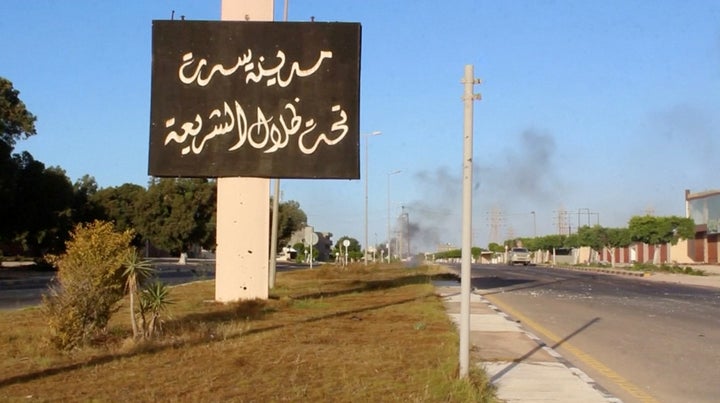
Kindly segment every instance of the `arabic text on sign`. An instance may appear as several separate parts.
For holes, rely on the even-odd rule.
[[[273,153],[288,146],[291,137],[297,135],[298,149],[305,155],[313,154],[322,144],[332,146],[343,140],[349,130],[347,123],[347,112],[339,105],[333,105],[330,109],[337,118],[331,126],[329,133],[316,133],[317,125],[314,118],[306,119],[298,115],[296,106],[301,100],[295,97],[294,103],[288,102],[284,107],[279,116],[268,116],[259,106],[256,111],[256,118],[251,122],[248,118],[244,108],[235,100],[233,109],[228,102],[224,102],[222,110],[218,108],[211,111],[205,120],[197,113],[192,121],[180,123],[179,130],[173,129],[177,123],[175,117],[165,120],[165,128],[170,130],[166,135],[164,141],[165,146],[171,143],[187,144],[181,150],[181,155],[200,154],[207,143],[216,137],[235,133],[238,139],[227,151],[236,151],[246,144],[255,149],[265,149],[263,153]],[[206,126],[210,126],[209,130],[202,130]]]
[[[266,60],[264,56],[258,57],[257,62],[253,61],[252,50],[248,49],[246,53],[238,57],[234,65],[227,67],[217,63],[208,70],[208,63],[206,59],[202,58],[196,61],[192,52],[185,53],[182,58],[182,63],[178,70],[178,76],[181,82],[188,85],[194,82],[203,87],[208,85],[216,74],[227,76],[233,75],[242,68],[242,72],[246,74],[245,79],[246,85],[251,82],[258,83],[265,79],[267,87],[277,84],[283,88],[288,86],[292,81],[294,77],[306,77],[315,73],[320,67],[324,59],[329,59],[333,58],[333,52],[326,50],[320,51],[318,58],[313,66],[303,69],[298,62],[294,61],[287,69],[285,65],[286,61],[285,53],[279,49],[276,54],[277,64],[272,67],[266,68]],[[188,69],[191,74],[186,74]],[[194,64],[194,70],[191,69]]]

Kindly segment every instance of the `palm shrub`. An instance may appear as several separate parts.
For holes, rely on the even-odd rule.
[[[140,314],[143,337],[150,338],[161,333],[163,322],[161,318],[161,314],[167,311],[167,307],[174,302],[169,297],[169,287],[165,284],[159,281],[155,281],[142,290],[140,297]]]
[[[58,269],[57,282],[43,298],[42,310],[48,322],[51,343],[61,349],[70,349],[85,344],[104,333],[111,315],[118,309],[118,303],[124,295],[123,265],[132,251],[130,244],[133,237],[133,231],[117,232],[111,222],[95,221],[91,223],[77,225],[66,244],[66,252],[54,261]]]
[[[135,298],[138,292],[139,287],[154,275],[155,271],[148,260],[141,259],[137,252],[133,249],[124,262],[124,267],[123,276],[125,280],[125,284],[126,290],[129,295],[130,312],[130,316],[133,333],[133,338],[137,338],[140,335],[136,320],[135,305]]]

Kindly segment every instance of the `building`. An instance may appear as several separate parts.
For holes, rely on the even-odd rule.
[[[714,190],[695,193],[691,193],[690,190],[685,190],[686,216],[693,219],[696,225],[696,231],[695,238],[687,242],[687,252],[688,256],[693,262],[700,263],[719,263],[718,258],[720,249],[720,245],[718,241],[720,232],[720,190]]]
[[[720,250],[720,190],[714,190],[692,193],[686,189],[685,194],[686,217],[694,219],[695,225],[695,235],[693,239],[682,239],[675,245],[659,245],[658,260],[662,263],[691,264],[719,264]],[[614,259],[616,263],[648,262],[652,261],[656,246],[639,243],[634,243],[629,248],[616,248]],[[606,251],[601,253],[600,260],[609,261],[614,258]]]
[[[303,229],[295,231],[291,236],[288,248],[300,242],[310,248],[306,239],[307,235],[306,231],[312,231],[317,237],[317,243],[312,246],[313,249],[318,251],[317,256],[317,261],[331,261],[332,249],[333,244],[332,239],[333,234],[329,232],[317,232],[312,229],[312,227],[307,227]]]

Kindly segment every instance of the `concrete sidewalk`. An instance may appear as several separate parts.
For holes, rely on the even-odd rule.
[[[491,382],[498,387],[498,397],[505,402],[566,402],[570,403],[583,402],[621,402],[621,400],[611,395],[581,370],[574,367],[557,352],[543,343],[540,339],[515,322],[481,295],[471,292],[470,325],[471,363],[483,367],[491,378]],[[647,275],[640,273],[616,273],[609,270],[596,271],[608,275],[639,275],[643,280],[720,288],[720,265],[695,267],[706,272],[708,276],[698,276],[658,273]],[[460,318],[461,291],[459,282],[446,281],[435,283],[436,293],[442,297],[449,317],[459,328]],[[571,268],[556,268],[546,267],[541,270],[574,270]]]
[[[498,386],[498,397],[505,402],[581,402],[594,403],[621,402],[610,395],[579,369],[570,367],[566,361],[552,349],[542,344],[539,338],[529,333],[479,294],[471,293],[470,324],[471,363],[483,367],[491,378],[492,383]],[[458,327],[460,322],[460,284],[436,286],[436,292],[442,297],[450,318]]]

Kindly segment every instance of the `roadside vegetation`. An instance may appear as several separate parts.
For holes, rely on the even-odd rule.
[[[651,273],[655,272],[664,273],[682,274],[698,276],[704,276],[708,275],[707,272],[701,269],[696,269],[689,266],[682,266],[675,264],[670,265],[668,264],[663,264],[657,265],[650,263],[634,263],[631,265],[624,265],[612,266],[608,263],[594,262],[586,263],[571,265],[574,267],[585,268],[589,267],[602,268],[609,268],[611,267],[623,270],[638,271]]]
[[[704,270],[700,269],[696,269],[689,266],[680,266],[675,264],[671,265],[665,264],[656,265],[647,263],[635,263],[627,268],[634,271],[655,272],[670,273],[683,274],[697,276],[706,276],[707,274]]]
[[[133,338],[133,327],[128,320],[130,299],[124,296],[118,311],[111,316],[103,336],[68,350],[58,350],[49,340],[50,333],[40,308],[0,312],[0,400],[22,400],[177,401],[353,401],[494,402],[494,389],[480,369],[473,369],[468,379],[458,380],[458,337],[432,284],[432,279],[446,276],[440,268],[425,266],[409,269],[398,266],[373,266],[351,265],[347,270],[328,265],[316,269],[279,273],[270,299],[221,304],[213,302],[214,281],[204,281],[171,288],[174,304],[165,306],[162,335],[151,338]]]

